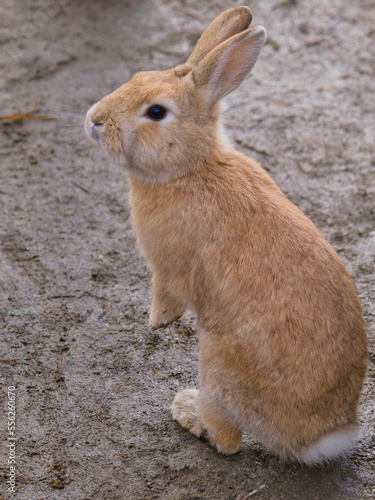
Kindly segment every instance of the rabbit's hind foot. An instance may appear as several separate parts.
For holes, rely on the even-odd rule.
[[[174,399],[171,407],[172,413],[172,418],[178,422],[183,428],[188,430],[197,437],[204,437],[204,427],[198,415],[197,406],[197,402],[199,394],[199,390],[195,389],[185,389],[177,394]]]
[[[198,413],[198,404],[199,390],[195,389],[185,389],[176,395],[171,407],[173,419],[177,421],[182,427],[188,430],[198,438],[202,437],[208,440],[212,446],[216,447],[217,451],[222,454],[228,455],[236,453],[240,450],[242,442],[242,431],[233,426],[231,423],[224,419],[218,413],[214,413],[211,408],[204,406],[200,400]]]

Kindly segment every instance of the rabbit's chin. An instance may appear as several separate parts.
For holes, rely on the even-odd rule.
[[[198,158],[193,161],[188,161],[190,159],[172,158],[156,161],[151,158],[140,158],[135,154],[125,155],[127,154],[115,155],[108,154],[115,165],[122,169],[128,174],[140,181],[152,184],[163,184],[191,174],[200,168],[208,160],[205,158]]]
[[[165,183],[175,177],[170,172],[153,170],[153,169],[149,167],[145,168],[141,166],[135,164],[129,159],[124,156],[117,156],[109,154],[104,147],[100,145],[103,152],[110,160],[113,165],[122,170],[126,173],[134,177],[140,181],[150,183]]]
[[[134,177],[140,181],[152,184],[164,184],[171,181],[183,176],[180,172],[162,171],[154,170],[150,169],[144,170],[141,168],[134,167],[130,162],[125,161],[118,165],[124,169],[126,173]]]

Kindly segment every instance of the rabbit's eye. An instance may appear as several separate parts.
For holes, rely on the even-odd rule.
[[[148,117],[155,121],[157,121],[161,120],[166,117],[167,113],[167,109],[160,105],[154,105],[148,109],[147,114]]]

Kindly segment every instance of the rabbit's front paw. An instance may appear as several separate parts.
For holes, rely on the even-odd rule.
[[[203,434],[205,429],[199,417],[197,409],[197,401],[199,393],[199,390],[195,389],[185,389],[177,394],[175,397],[171,407],[173,419],[177,421],[182,427],[188,430],[197,437],[201,437]]]
[[[167,326],[168,325],[182,316],[184,310],[172,311],[162,311],[155,309],[157,308],[152,307],[149,320],[149,324],[152,329],[155,329]]]
[[[164,281],[159,275],[154,273],[152,282],[153,294],[149,323],[152,329],[156,329],[168,325],[177,319],[181,317],[185,310],[179,299],[172,293]]]

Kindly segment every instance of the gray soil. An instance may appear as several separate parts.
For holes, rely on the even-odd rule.
[[[136,70],[166,69],[184,61],[205,26],[221,11],[238,3],[225,0],[82,0],[2,0],[0,6],[0,63],[1,115],[25,112],[39,106],[38,119],[32,115],[22,121],[2,120],[0,124],[0,355],[2,416],[0,466],[0,498],[92,500],[133,499],[193,500],[266,499],[375,499],[374,363],[375,359],[375,95],[375,6],[373,0],[257,0],[250,2],[255,21],[266,26],[269,37],[251,76],[228,100],[225,116],[228,132],[237,148],[257,159],[285,192],[317,225],[348,267],[362,303],[367,324],[371,361],[359,408],[363,434],[358,446],[347,458],[324,467],[310,468],[279,461],[246,435],[241,452],[227,458],[181,429],[171,418],[169,408],[176,390],[197,385],[198,341],[194,317],[187,315],[169,327],[152,332],[148,326],[150,303],[150,274],[137,249],[129,218],[126,176],[86,140],[82,127],[85,112],[91,104],[129,79]],[[16,387],[16,494],[7,492],[8,471],[7,387]]]

